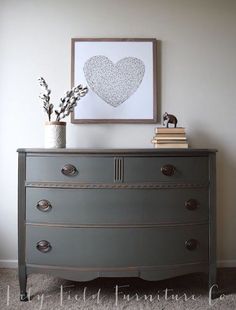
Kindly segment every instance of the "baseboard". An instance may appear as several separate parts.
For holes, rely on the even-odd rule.
[[[18,261],[16,260],[0,260],[0,268],[17,268],[18,264]],[[236,260],[220,260],[218,261],[217,262],[217,267],[221,268],[226,267],[230,268],[235,267],[236,267]]]
[[[236,267],[236,260],[221,260],[217,261],[217,267],[223,268],[224,267],[228,267],[228,268],[232,267]]]
[[[18,266],[18,261],[16,260],[0,260],[0,268],[17,268]]]

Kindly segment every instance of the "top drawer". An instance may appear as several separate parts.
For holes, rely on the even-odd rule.
[[[58,156],[28,156],[26,160],[26,180],[32,182],[45,182],[49,181],[78,182],[113,182],[113,157],[79,156]]]
[[[124,178],[124,182],[153,182],[157,181],[172,182],[207,182],[209,177],[208,168],[208,157],[184,157],[128,157],[124,159],[124,171],[125,169]]]

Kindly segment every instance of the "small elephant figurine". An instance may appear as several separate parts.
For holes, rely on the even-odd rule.
[[[170,114],[169,115],[166,111],[163,116],[163,125],[165,125],[165,121],[167,121],[166,124],[167,129],[169,126],[169,124],[174,124],[175,129],[176,128],[178,120],[177,119],[174,115]]]

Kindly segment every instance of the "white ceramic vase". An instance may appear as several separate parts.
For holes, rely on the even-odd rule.
[[[46,148],[65,148],[66,146],[66,122],[50,121],[52,122],[45,122],[44,142],[45,149]]]

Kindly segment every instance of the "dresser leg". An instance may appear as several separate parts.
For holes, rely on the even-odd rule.
[[[25,268],[20,268],[19,273],[19,277],[20,293],[20,301],[24,301],[24,302],[28,301],[27,290],[26,292],[27,282],[27,277]]]
[[[209,299],[215,299],[219,297],[220,295],[219,288],[217,283],[216,270],[214,267],[213,269],[209,271],[209,278],[208,285]]]

